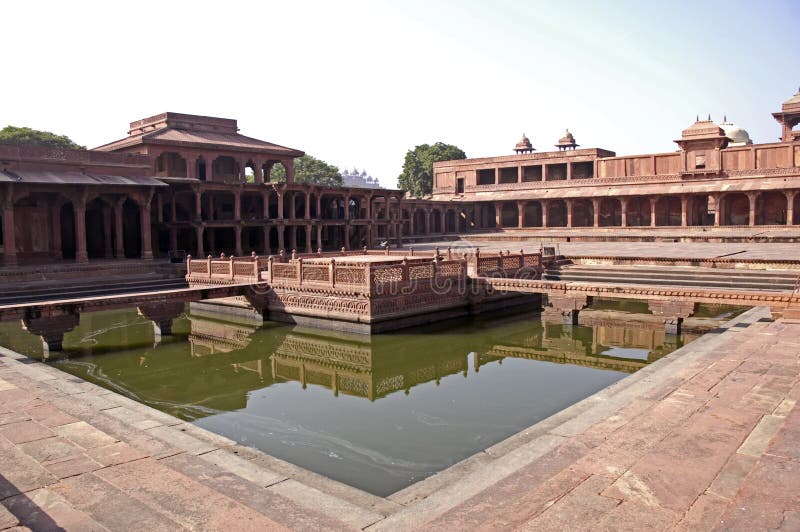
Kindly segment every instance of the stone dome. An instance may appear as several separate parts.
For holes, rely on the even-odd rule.
[[[574,149],[578,146],[576,142],[573,134],[567,129],[564,136],[560,138],[555,146],[561,150],[570,149]]]
[[[749,145],[753,143],[747,131],[733,124],[727,120],[726,116],[720,126],[725,133],[725,135],[730,141],[728,145],[730,147]]]
[[[533,148],[531,142],[525,134],[523,133],[522,137],[515,147],[515,151],[531,151]]]

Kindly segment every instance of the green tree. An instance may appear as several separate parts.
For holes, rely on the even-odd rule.
[[[50,132],[37,130],[26,127],[17,127],[9,125],[0,130],[0,144],[7,144],[29,146],[46,146],[73,149],[85,149],[85,146],[80,146],[64,135],[57,135]]]
[[[314,157],[309,155],[305,155],[295,159],[295,182],[302,183],[311,183],[331,187],[337,187],[342,186],[343,178],[338,168]],[[270,179],[271,182],[284,182],[286,179],[286,173],[285,168],[281,165],[276,164],[272,168]]]
[[[426,196],[432,193],[433,185],[433,163],[441,161],[463,159],[467,158],[465,152],[456,146],[438,142],[432,145],[424,144],[416,146],[413,150],[408,150],[406,154],[402,172],[398,178],[398,183],[401,190],[409,191],[416,197]]]

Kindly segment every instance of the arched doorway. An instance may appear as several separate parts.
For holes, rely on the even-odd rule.
[[[759,194],[756,203],[756,225],[786,225],[787,198],[783,192],[774,191],[770,191]]]
[[[721,225],[749,225],[749,199],[744,193],[731,193],[725,195],[721,201],[723,217]]]
[[[628,199],[626,208],[627,212],[626,219],[627,226],[650,226],[651,221],[650,220],[650,202],[648,198],[642,197],[633,197]]]
[[[656,205],[656,226],[681,226],[682,209],[680,197],[675,196],[663,196],[658,198]]]
[[[548,210],[547,227],[566,227],[567,223],[567,219],[566,202],[563,200],[553,200],[548,203]]]
[[[75,220],[75,214],[73,206],[71,202],[66,202],[61,206],[59,214],[60,216],[61,238],[61,251],[63,259],[76,259]]]
[[[127,258],[137,258],[141,257],[141,223],[140,210],[138,204],[129,198],[124,201],[122,208],[122,214],[123,228],[122,232],[124,256]]]
[[[604,198],[600,200],[598,223],[600,227],[608,227],[621,226],[621,212],[622,212],[620,199],[615,198]]]
[[[540,202],[536,201],[526,203],[524,206],[523,223],[523,227],[542,227],[542,207]]]
[[[507,202],[502,205],[501,212],[501,226],[505,228],[510,228],[518,226],[518,208],[516,204]]]
[[[574,201],[573,205],[572,224],[573,227],[593,227],[594,223],[594,207],[592,201],[587,199],[579,199]]]

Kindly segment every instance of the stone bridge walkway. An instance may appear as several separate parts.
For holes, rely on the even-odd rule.
[[[754,309],[689,345],[578,404],[449,469],[385,499],[366,494],[256,452],[49,367],[0,348],[0,528],[88,530],[161,530],[382,529],[663,530],[800,528],[800,375],[800,322],[767,322],[765,309]]]

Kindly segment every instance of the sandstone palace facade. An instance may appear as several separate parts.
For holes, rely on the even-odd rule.
[[[434,163],[433,199],[465,206],[476,228],[538,228],[704,226],[788,226],[800,224],[800,109],[799,92],[783,104],[780,112],[772,113],[782,127],[780,143],[752,144],[746,131],[725,122],[719,125],[709,120],[699,120],[682,132],[676,152],[616,157],[614,152],[601,149],[580,149],[571,133],[567,132],[557,143],[554,151],[536,152],[525,135],[516,146],[514,155]]]
[[[800,91],[772,115],[782,127],[780,143],[752,144],[745,130],[701,119],[683,131],[676,152],[619,157],[606,149],[581,149],[568,131],[551,152],[536,152],[525,136],[517,145],[515,155],[441,162],[434,165],[434,187],[431,199],[408,198],[398,189],[328,188],[294,181],[294,159],[304,152],[239,134],[236,120],[172,113],[165,113],[131,123],[127,137],[89,151],[0,145],[0,240],[4,265],[67,260],[83,263],[97,259],[162,257],[181,250],[200,258],[210,254],[271,254],[283,249],[302,251],[361,248],[386,240],[396,243],[448,234],[533,228],[624,228],[697,227],[709,229],[732,226],[786,228],[800,223]],[[277,165],[284,166],[284,181],[272,181]]]

